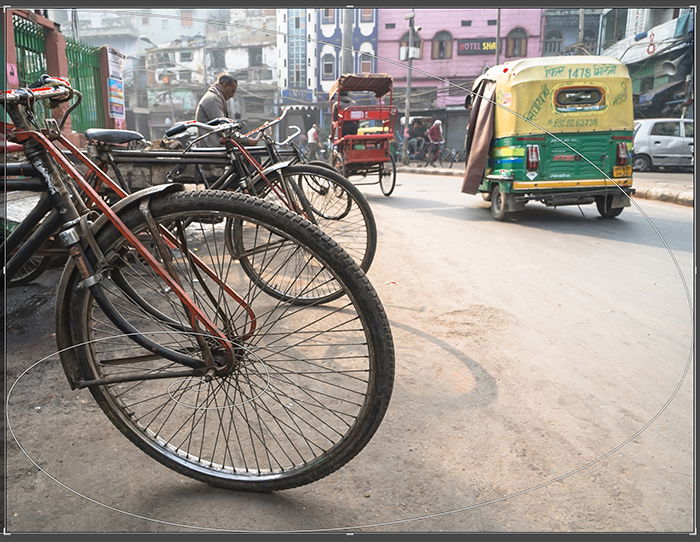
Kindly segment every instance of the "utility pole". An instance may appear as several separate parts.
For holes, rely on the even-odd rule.
[[[353,73],[353,36],[353,8],[343,10],[342,52],[341,73]]]
[[[495,59],[495,65],[498,65],[500,62],[500,45],[501,39],[500,34],[501,12],[501,8],[497,8],[497,23],[496,36]]]
[[[585,17],[584,10],[582,7],[579,11],[578,37],[578,42],[581,46],[582,45],[584,40],[584,31]]]
[[[413,40],[415,25],[415,8],[411,13],[405,16],[409,22],[409,34],[407,55],[408,61],[408,67],[406,84],[405,99],[403,136],[402,151],[402,161],[405,165],[409,163],[408,148],[410,111],[411,103],[412,65],[412,56]]]

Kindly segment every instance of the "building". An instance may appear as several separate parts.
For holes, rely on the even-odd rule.
[[[603,25],[603,49],[602,54],[618,58],[628,66],[632,82],[636,117],[641,118],[681,116],[686,110],[692,110],[693,92],[694,11],[689,8],[658,8],[650,9],[632,8],[605,10]]]
[[[548,56],[566,54],[599,54],[601,49],[603,9],[544,9],[544,15],[542,56]],[[582,40],[578,39],[582,29],[583,31]]]
[[[417,56],[413,61],[413,72],[411,90],[411,116],[423,115],[442,119],[446,128],[447,146],[458,148],[464,145],[466,112],[463,106],[465,97],[475,78],[494,64],[525,57],[539,56],[541,52],[541,28],[543,20],[541,9],[456,9],[444,10],[418,9],[415,13],[414,24],[417,30],[414,36]],[[407,64],[400,54],[408,45],[409,37],[407,15],[412,11],[407,9],[380,9],[378,19],[379,37],[377,43],[378,58],[376,71],[391,73],[395,80],[394,103],[402,110],[406,86]],[[500,32],[500,47],[495,46]]]

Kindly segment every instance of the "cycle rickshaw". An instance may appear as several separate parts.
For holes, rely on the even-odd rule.
[[[330,91],[329,98],[331,105],[332,129],[331,135],[334,149],[333,158],[333,165],[344,177],[378,175],[378,182],[356,182],[353,184],[379,184],[383,194],[388,197],[393,191],[396,180],[396,165],[390,151],[390,145],[394,137],[394,124],[397,114],[397,108],[392,105],[392,77],[387,74],[344,74],[336,82]],[[360,92],[370,93],[369,98],[375,103],[371,105],[360,104],[349,97],[351,91],[356,98]],[[357,97],[363,102],[368,100]]]

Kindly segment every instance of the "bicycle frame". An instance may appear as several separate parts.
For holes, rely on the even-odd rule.
[[[43,150],[74,180],[78,187],[136,251],[178,297],[190,319],[190,324],[194,332],[200,332],[200,324],[217,340],[227,354],[228,359],[223,368],[215,366],[211,352],[203,339],[197,338],[203,349],[205,361],[198,360],[158,345],[139,333],[112,308],[99,287],[99,279],[86,260],[81,244],[81,235],[76,226],[80,215],[68,196],[69,191],[60,178],[53,179],[45,164],[35,163],[35,167],[43,174],[44,188],[47,193],[3,245],[11,252],[33,231],[23,246],[12,255],[6,265],[5,272],[11,277],[48,238],[63,227],[60,234],[86,285],[93,291],[95,299],[103,310],[122,331],[132,334],[134,341],[170,360],[198,370],[195,374],[231,370],[236,358],[234,349],[230,341],[192,300],[165,266],[159,262],[75,168],[45,133],[33,130],[16,130],[13,124],[0,123],[0,128],[6,132],[12,132],[15,140],[20,143],[31,146],[34,157]],[[126,193],[75,146],[61,135],[52,134],[52,138],[60,144],[102,182],[121,198],[127,197]],[[219,285],[230,296],[245,309],[250,318],[250,329],[244,338],[250,336],[256,328],[256,320],[251,308],[203,262],[195,255],[189,252],[188,256],[195,265]],[[171,248],[180,248],[180,243],[171,233],[161,227],[159,233]],[[14,189],[21,188],[24,183],[15,183]],[[46,220],[39,226],[40,221],[47,216]],[[25,185],[35,187],[35,183]]]

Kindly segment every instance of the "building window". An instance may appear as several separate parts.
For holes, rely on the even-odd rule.
[[[362,8],[360,11],[360,22],[373,22],[374,14],[374,9],[372,8]]]
[[[300,29],[301,27],[301,18],[299,17],[295,17],[294,22],[294,28],[296,29]]]
[[[162,29],[167,29],[169,25],[169,19],[167,18],[163,18],[162,17],[161,22]]]
[[[431,59],[448,59],[452,58],[452,35],[446,31],[441,31],[436,33],[432,41],[432,46]]]
[[[497,20],[495,19],[491,20],[488,20],[487,23],[489,26],[493,26],[497,25]]]
[[[523,29],[517,28],[509,33],[506,38],[506,57],[522,57],[527,55],[527,34]]]
[[[561,32],[554,30],[547,33],[545,37],[544,46],[544,51],[543,51],[545,55],[554,55],[558,54],[561,50],[563,39]]]
[[[461,22],[461,26],[466,27],[471,26],[472,22],[471,20],[462,20]]]
[[[254,66],[263,66],[263,54],[261,45],[254,47],[249,47],[248,50],[249,66],[253,67]]]
[[[372,64],[372,56],[366,53],[362,53],[360,56],[360,73],[373,73]]]
[[[181,24],[182,27],[192,27],[193,10],[186,10],[182,9],[184,10],[180,10]]]
[[[225,55],[225,50],[211,50],[211,60],[213,68],[226,68]]]
[[[191,71],[187,70],[183,70],[178,72],[178,80],[181,81],[187,81],[187,82],[191,81]]]
[[[151,10],[150,9],[146,9],[144,10],[144,14],[141,18],[141,24],[144,25],[149,25],[150,21],[150,17],[146,14],[150,14]]]
[[[325,8],[323,9],[322,10],[322,14],[321,23],[324,24],[334,24],[335,22],[335,9],[331,8]]]
[[[385,25],[385,29],[394,29],[396,26],[396,24],[394,23],[386,23]]]
[[[191,62],[193,59],[193,52],[191,51],[183,51],[179,52],[179,61],[182,62]]]
[[[418,58],[422,58],[422,41],[418,33],[414,31],[413,38],[413,47],[419,49]],[[409,38],[409,32],[406,32],[402,37],[400,41],[400,47],[408,47],[409,43],[408,44]]]
[[[333,55],[327,54],[322,57],[322,80],[335,80],[335,63]]]

